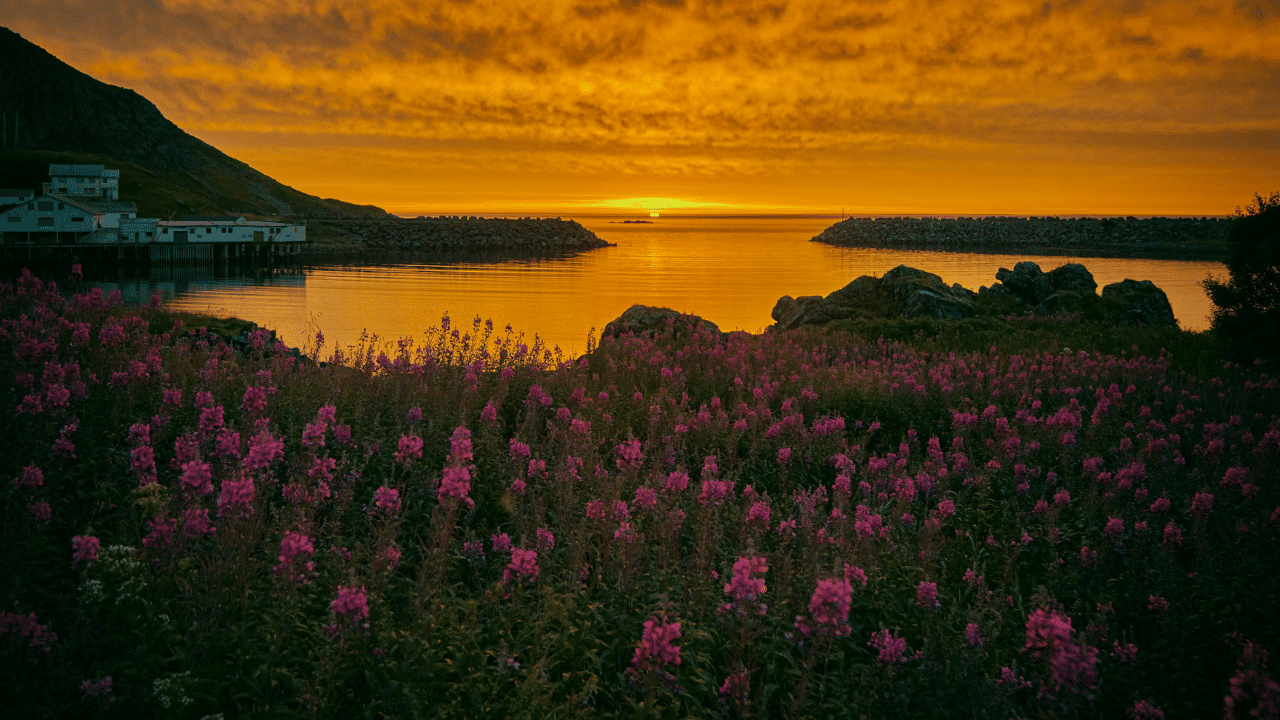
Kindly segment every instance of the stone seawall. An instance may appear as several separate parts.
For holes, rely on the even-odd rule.
[[[574,221],[548,218],[493,219],[449,216],[411,219],[380,219],[308,220],[307,229],[311,253],[355,247],[389,251],[481,252],[491,251],[568,252],[605,247],[611,245]]]
[[[922,248],[963,251],[1042,251],[1048,253],[1099,253],[1140,256],[1218,258],[1225,256],[1225,238],[1231,220],[1215,218],[1089,218],[1065,219],[1053,217],[931,218],[901,218],[849,218],[831,226],[811,240],[839,246]]]

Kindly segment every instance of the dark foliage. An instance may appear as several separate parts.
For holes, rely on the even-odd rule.
[[[1227,262],[1230,277],[1226,283],[1214,278],[1207,278],[1202,284],[1214,304],[1213,329],[1231,344],[1231,350],[1243,360],[1259,358],[1273,362],[1280,358],[1280,238],[1280,193],[1272,193],[1269,198],[1257,194],[1253,203],[1236,215],[1228,237],[1229,251]]]

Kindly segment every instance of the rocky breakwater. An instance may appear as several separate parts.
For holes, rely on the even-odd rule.
[[[963,251],[1025,251],[1031,248],[1041,252],[1093,252],[1135,256],[1224,257],[1229,219],[1209,218],[1080,218],[1028,217],[936,218],[883,217],[879,218],[849,218],[829,227],[811,240],[839,246],[928,248]]]
[[[959,320],[976,316],[1071,316],[1090,320],[1147,325],[1177,325],[1165,293],[1149,281],[1126,280],[1105,286],[1100,296],[1096,292],[1097,284],[1085,266],[1073,262],[1046,273],[1033,261],[1019,262],[1013,270],[1002,268],[996,274],[997,282],[976,292],[955,284],[949,286],[937,275],[900,264],[880,277],[863,276],[827,296],[781,297],[773,309],[774,329],[786,330],[808,325],[821,325],[837,320],[863,318],[931,318],[941,320]]]
[[[671,309],[636,304],[630,307],[620,316],[606,325],[601,335],[602,338],[617,338],[629,333],[634,335],[651,337],[669,334],[678,337],[684,337],[694,332],[709,336],[719,336],[720,331],[717,325],[698,316],[679,312]]]
[[[612,245],[574,221],[557,218],[493,218],[443,216],[415,218],[321,220],[308,222],[308,234],[320,248],[351,246],[390,251],[476,252],[505,251],[548,252],[572,252],[604,247]]]

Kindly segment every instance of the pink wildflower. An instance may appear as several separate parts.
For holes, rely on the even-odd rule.
[[[208,464],[197,460],[183,464],[180,482],[184,487],[199,495],[207,495],[213,491],[211,468]]]
[[[398,441],[398,450],[394,455],[394,461],[396,464],[411,465],[413,460],[423,458],[423,442],[421,438],[415,435],[403,434]]]
[[[407,413],[407,421],[411,423],[418,423],[422,421],[423,416],[421,408],[416,406],[409,409]]]
[[[254,473],[268,469],[273,463],[284,458],[284,444],[282,439],[278,439],[268,431],[262,430],[250,440],[249,450],[244,462],[245,470]]]
[[[109,675],[102,678],[96,682],[92,682],[86,679],[81,684],[80,688],[86,698],[110,696],[112,691],[113,683],[112,676]]]
[[[513,546],[510,537],[507,533],[495,533],[491,535],[491,547],[494,552],[500,552],[511,551]]]
[[[314,553],[314,546],[310,537],[306,535],[292,531],[286,531],[280,545],[279,563],[273,570],[277,574],[288,571],[292,572],[301,558],[306,572],[311,572],[314,568],[314,563],[306,559]],[[298,574],[297,579],[305,582],[305,575]]]
[[[635,439],[629,439],[616,447],[617,461],[618,468],[624,472],[638,470],[641,466],[643,462],[643,455],[640,442]]]
[[[460,502],[469,508],[474,507],[474,501],[468,497],[470,490],[470,474],[468,468],[451,466],[444,468],[442,480],[439,491],[440,499],[447,501]]]
[[[1045,609],[1034,610],[1026,623],[1026,644],[1023,650],[1033,659],[1045,659],[1050,666],[1050,677],[1056,689],[1087,696],[1095,684],[1096,674],[1095,668],[1097,649],[1077,644],[1072,637],[1073,632],[1070,618]]]
[[[187,509],[183,511],[183,531],[186,538],[193,538],[216,533],[216,528],[209,518],[208,509],[202,508],[198,509]]]
[[[903,663],[908,662],[905,655],[906,647],[906,642],[904,638],[894,637],[890,630],[886,629],[872,634],[868,645],[879,651],[877,658],[879,662],[888,664]]]
[[[359,588],[339,586],[337,595],[330,605],[330,610],[341,619],[345,619],[353,625],[358,624],[360,619],[368,617],[369,613],[366,591],[364,585]]]
[[[44,481],[42,470],[38,467],[34,465],[27,465],[23,469],[20,475],[11,482],[16,486],[37,487],[42,486]]]
[[[1167,600],[1162,597],[1153,595],[1149,595],[1149,609],[1159,613],[1169,610],[1169,604]]]
[[[539,575],[540,569],[537,563],[537,552],[533,550],[528,550],[514,547],[511,551],[511,560],[504,573],[503,582],[508,583],[513,579],[521,577],[531,582]]]
[[[978,625],[974,623],[968,623],[966,627],[965,634],[966,643],[972,647],[980,648],[985,644],[981,635],[980,630]]]
[[[681,622],[662,624],[656,617],[645,621],[641,640],[634,653],[629,673],[647,673],[660,670],[667,665],[681,665],[680,648],[672,643],[681,636]]]
[[[847,578],[819,580],[808,605],[809,611],[820,632],[831,632],[837,637],[847,637],[851,631],[847,621],[851,605],[852,588]]]
[[[767,590],[763,575],[769,570],[765,558],[757,556],[748,557],[744,556],[738,558],[733,567],[731,581],[724,585],[724,594],[732,598],[735,603],[757,602]]]
[[[244,517],[252,513],[252,505],[255,495],[255,488],[252,478],[244,477],[240,480],[223,480],[221,487],[221,492],[217,502],[220,517]]]
[[[917,606],[928,609],[935,609],[940,608],[940,604],[937,599],[937,584],[933,582],[920,581],[917,590]]]
[[[82,562],[87,563],[98,560],[97,554],[100,546],[99,539],[93,536],[85,535],[83,536],[76,536],[72,538],[72,544],[74,553],[73,560],[73,565],[77,565]]]
[[[749,694],[749,671],[744,668],[736,672],[731,674],[726,678],[719,691],[722,697],[721,702],[723,702],[727,699],[739,703],[743,702]]]
[[[688,473],[683,470],[677,470],[670,473],[664,481],[664,490],[669,493],[677,493],[682,492],[687,489],[690,478]]]
[[[550,531],[544,528],[538,528],[536,532],[537,542],[537,551],[545,553],[555,548],[555,537]]]
[[[638,510],[651,511],[656,508],[657,500],[657,494],[654,489],[647,487],[640,487],[635,490],[633,504]]]
[[[1128,714],[1135,720],[1164,720],[1165,716],[1164,712],[1159,707],[1144,700],[1139,700],[1135,701],[1133,708],[1128,710]]]
[[[1196,493],[1194,497],[1190,510],[1191,514],[1196,515],[1207,515],[1212,509],[1214,496],[1209,493]]]
[[[302,436],[302,446],[312,450],[324,447],[327,429],[327,425],[323,422],[310,423],[305,426]]]
[[[1114,517],[1110,517],[1107,522],[1104,529],[1104,534],[1108,536],[1114,536],[1122,534],[1124,531],[1124,521],[1120,518]]]
[[[150,528],[149,534],[141,540],[144,547],[158,551],[163,550],[172,544],[176,527],[176,521],[172,519],[163,517],[157,517],[148,521]]]
[[[767,502],[759,500],[753,503],[745,520],[746,524],[755,526],[767,530],[770,523],[771,509]]]
[[[384,486],[380,486],[375,492],[375,507],[389,515],[394,515],[400,511],[401,503],[398,490]]]
[[[714,479],[702,480],[702,490],[698,498],[699,504],[706,505],[710,504],[718,507],[723,504],[727,496],[732,493],[734,482]]]
[[[1181,546],[1183,539],[1182,530],[1172,522],[1169,522],[1164,529],[1164,537],[1162,545],[1167,548],[1175,546]]]

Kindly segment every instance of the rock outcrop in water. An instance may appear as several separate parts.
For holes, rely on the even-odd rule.
[[[720,330],[716,324],[695,315],[685,314],[669,308],[661,308],[636,304],[630,307],[619,317],[606,325],[601,336],[615,338],[627,333],[650,336],[669,334],[679,337],[688,334],[691,330],[711,334],[719,334]]]
[[[890,218],[849,218],[827,228],[811,240],[839,246],[872,247],[916,247],[973,251],[1025,251],[1034,247],[1039,254],[1056,250],[1076,253],[1084,251],[1136,256],[1221,257],[1225,255],[1225,239],[1230,220],[1215,218],[1073,218],[1037,217],[927,218],[894,217]]]
[[[321,220],[308,222],[308,237],[321,239],[321,245],[310,249],[356,247],[388,251],[429,252],[485,252],[489,251],[570,252],[606,247],[611,245],[575,221],[556,218],[540,218],[420,217],[415,219],[357,220]]]
[[[1000,268],[996,275],[998,282],[975,293],[957,284],[947,286],[938,275],[903,265],[894,268],[881,277],[863,276],[827,296],[781,297],[773,309],[774,329],[786,330],[808,325],[820,325],[847,318],[925,318],[959,320],[977,315],[1000,315],[1072,316],[1138,325],[1177,325],[1166,294],[1149,281],[1126,280],[1105,286],[1100,297],[1096,292],[1097,284],[1090,272],[1081,264],[1071,262],[1045,274],[1035,262],[1023,261],[1011,269]]]

